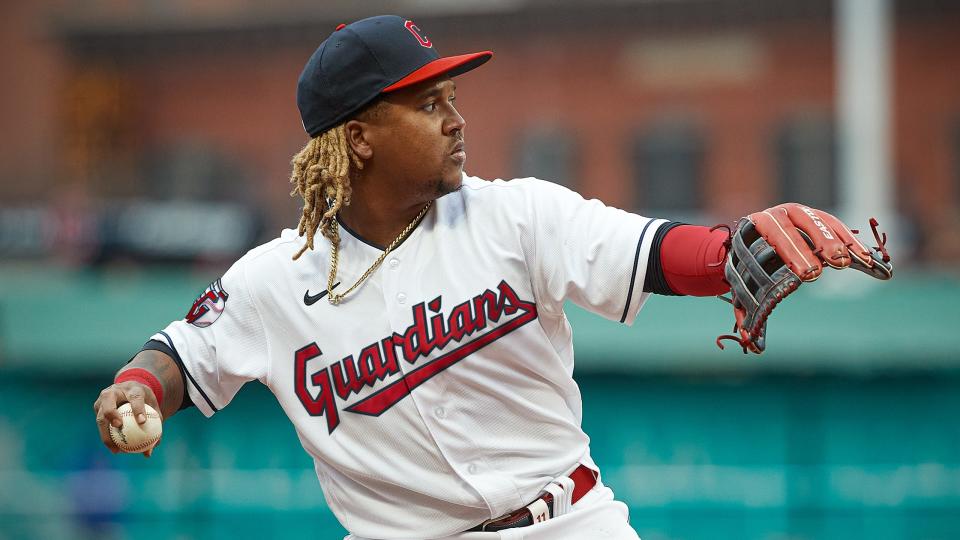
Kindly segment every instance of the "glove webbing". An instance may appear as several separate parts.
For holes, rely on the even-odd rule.
[[[745,354],[751,349],[761,353],[765,347],[765,335],[767,318],[779,302],[798,288],[802,282],[799,277],[790,270],[776,254],[774,250],[760,235],[751,221],[743,218],[730,240],[731,244],[728,252],[729,262],[725,269],[725,277],[731,287],[731,301],[737,312],[737,320],[734,326],[734,332],[746,331],[747,335],[722,335],[717,338],[717,345],[723,350],[722,340],[727,339],[735,341],[742,347]]]

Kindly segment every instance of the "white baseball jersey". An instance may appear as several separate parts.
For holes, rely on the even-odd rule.
[[[439,537],[461,531],[530,503],[550,480],[581,463],[594,467],[581,423],[581,395],[572,375],[574,364],[571,328],[562,310],[566,299],[614,321],[631,324],[647,296],[642,290],[651,240],[663,220],[653,220],[587,200],[563,187],[536,179],[486,181],[464,175],[462,190],[439,198],[416,229],[357,290],[336,307],[323,298],[330,264],[330,243],[318,235],[316,250],[291,260],[304,241],[292,230],[244,255],[197,301],[186,320],[174,322],[153,338],[170,344],[186,368],[189,398],[207,417],[227,406],[243,384],[255,379],[269,387],[294,425],[303,446],[311,456],[328,505],[348,531],[359,536],[384,539]],[[339,291],[351,286],[382,252],[340,225]]]

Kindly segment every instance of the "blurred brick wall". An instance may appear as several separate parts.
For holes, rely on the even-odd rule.
[[[576,186],[584,194],[632,209],[637,203],[629,145],[633,133],[665,116],[692,117],[705,131],[704,182],[705,220],[728,220],[777,199],[774,135],[785,119],[810,111],[830,115],[834,106],[833,24],[828,2],[775,2],[784,12],[739,2],[661,3],[631,19],[631,7],[567,9],[562,16],[534,5],[522,14],[451,15],[416,18],[444,54],[491,48],[497,53],[491,64],[460,78],[458,101],[467,122],[468,172],[489,177],[515,177],[518,139],[525,126],[547,124],[570,130],[578,152]],[[0,101],[17,123],[30,125],[27,130],[0,134],[4,158],[0,177],[6,183],[25,175],[47,182],[61,164],[42,159],[40,150],[59,141],[54,124],[73,76],[105,68],[115,79],[127,121],[105,127],[126,144],[111,144],[103,155],[111,167],[91,166],[93,192],[126,193],[121,184],[143,173],[139,157],[155,149],[183,143],[205,145],[236,161],[253,181],[249,188],[270,211],[273,226],[294,224],[296,203],[288,198],[289,157],[305,142],[294,100],[296,79],[306,58],[340,19],[317,13],[305,19],[231,18],[229,23],[191,25],[172,16],[159,23],[142,14],[125,24],[64,23],[44,29],[42,16],[29,23],[38,32],[23,34],[23,25],[42,10],[20,1],[14,10],[20,22],[2,21],[16,30],[31,59],[0,49],[1,61],[26,74]],[[901,211],[921,226],[927,254],[935,260],[960,260],[958,211],[956,130],[960,122],[959,10],[946,4],[919,2],[937,9],[898,9],[894,61],[894,167]],[[18,193],[21,188],[4,184],[0,196]],[[700,3],[714,10],[693,17]],[[48,38],[58,31],[60,48]]]
[[[0,157],[0,201],[11,201],[43,197],[53,183],[53,177],[60,172],[56,147],[60,139],[57,126],[60,112],[58,108],[64,69],[62,44],[50,26],[48,16],[61,2],[47,0],[38,2],[16,1],[4,1],[0,18],[0,70],[3,74],[3,82],[0,86]]]

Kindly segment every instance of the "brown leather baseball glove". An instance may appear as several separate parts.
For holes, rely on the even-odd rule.
[[[735,340],[747,352],[761,353],[765,348],[765,335],[767,319],[777,304],[792,293],[804,282],[812,282],[819,278],[825,265],[835,269],[854,268],[878,279],[885,280],[892,278],[892,265],[885,247],[886,235],[878,233],[876,220],[871,217],[870,224],[878,245],[870,250],[855,237],[858,231],[852,230],[838,219],[828,213],[795,203],[784,203],[741,219],[731,233],[725,268],[725,277],[731,288],[731,299],[722,298],[733,304],[735,317],[734,334],[717,337],[717,344],[723,350],[722,339]]]

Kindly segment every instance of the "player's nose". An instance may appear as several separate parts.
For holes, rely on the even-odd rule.
[[[444,135],[451,135],[457,131],[462,131],[465,127],[466,122],[456,109],[452,108],[447,120],[444,125]]]

